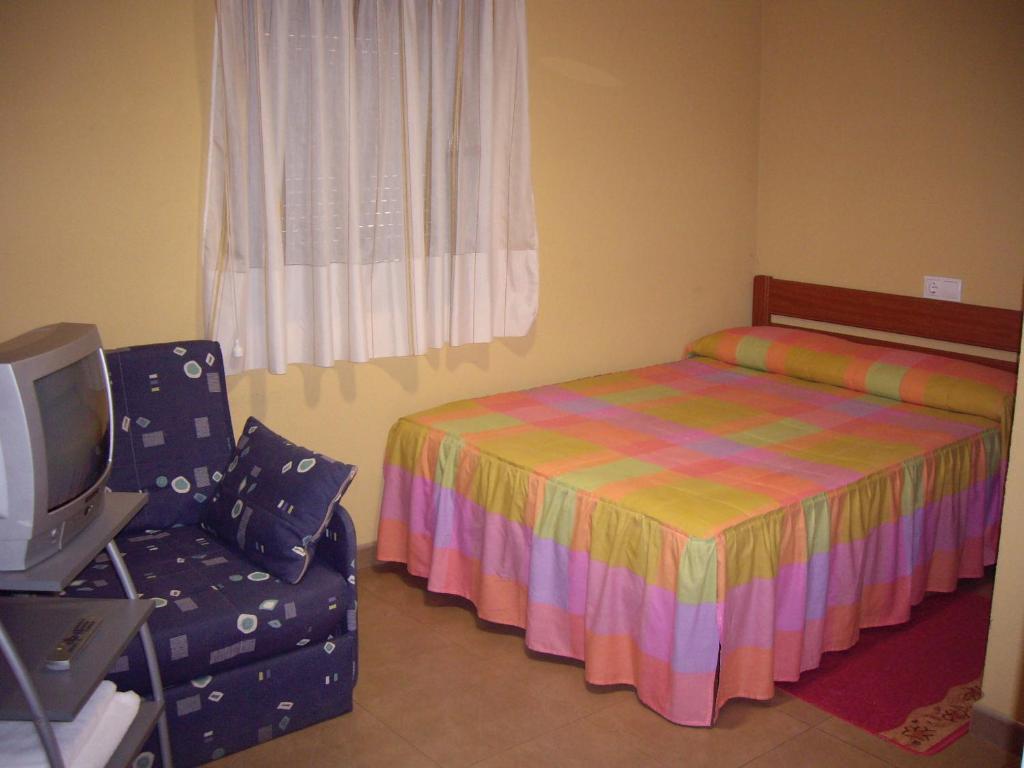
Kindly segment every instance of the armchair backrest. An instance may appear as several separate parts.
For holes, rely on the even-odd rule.
[[[149,502],[125,530],[162,529],[178,524],[196,524],[233,452],[235,445],[226,391],[223,361],[218,342],[196,340],[135,346],[106,352],[110,374],[114,415],[114,460],[108,486],[115,491],[148,491]]]

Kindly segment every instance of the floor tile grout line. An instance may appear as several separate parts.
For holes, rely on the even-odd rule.
[[[418,744],[408,738],[398,731],[389,723],[364,703],[360,703],[359,706],[399,740],[405,743],[416,752],[424,757],[433,765],[442,768],[442,763],[437,760],[422,750]]]
[[[370,710],[364,704],[359,704],[360,709],[365,713],[384,729],[393,737],[409,746],[414,751],[429,761],[431,764],[440,768],[440,763],[428,755],[414,743],[395,730],[392,726]]]
[[[589,713],[536,733],[532,736],[498,750],[490,753],[467,765],[466,768],[470,768],[494,757],[548,735],[558,730],[576,723],[588,717]],[[440,768],[444,768],[444,764],[423,751],[418,745],[397,731],[386,721],[371,711],[365,704],[360,704],[362,708],[371,714],[387,728],[400,738],[426,757]]]
[[[898,768],[898,766],[890,761],[878,755],[874,754],[860,746],[844,738],[840,735],[831,733],[823,729],[821,726],[837,717],[830,715],[830,717],[813,727],[823,734],[832,737],[853,748],[879,761],[892,768]],[[868,734],[873,738],[879,738],[874,734],[867,731],[863,731]]]
[[[776,711],[776,714],[782,715],[799,724],[805,726],[802,730],[796,732],[789,737],[758,754],[736,767],[737,768],[742,768],[780,748],[784,745],[802,736],[806,735],[809,731],[814,729],[814,726],[784,712]]]
[[[549,734],[561,728],[567,727],[588,717],[595,712],[590,712],[543,730],[531,736],[497,751],[493,752],[470,764],[472,766],[504,752],[518,747]],[[360,702],[359,706],[390,730],[436,765],[443,768],[444,764],[424,752],[417,743],[404,736],[382,717],[374,712],[372,708],[365,703]]]
[[[471,768],[480,764],[497,756],[531,743],[551,734],[558,730],[571,726],[589,717],[589,713],[546,730],[520,742],[494,752],[467,766],[467,768]]]

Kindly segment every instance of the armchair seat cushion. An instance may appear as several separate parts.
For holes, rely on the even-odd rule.
[[[125,533],[117,541],[140,595],[158,600],[149,621],[165,688],[191,680],[199,687],[205,677],[313,644],[323,645],[326,653],[332,652],[333,644],[324,642],[354,626],[355,588],[339,572],[315,558],[299,586],[286,583],[260,570],[235,550],[223,545],[198,526],[188,525],[165,530]],[[124,597],[112,565],[102,554],[65,591],[75,597]],[[140,643],[136,639],[115,666],[110,677],[121,688],[147,693],[151,688]]]

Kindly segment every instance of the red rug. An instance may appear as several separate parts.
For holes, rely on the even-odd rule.
[[[917,754],[932,754],[945,748],[967,731],[972,704],[981,696],[980,681],[984,660],[991,605],[990,597],[963,591],[951,594],[932,594],[913,609],[911,621],[899,626],[861,630],[860,641],[850,650],[824,654],[820,668],[802,674],[798,682],[778,684],[782,689],[834,715]]]

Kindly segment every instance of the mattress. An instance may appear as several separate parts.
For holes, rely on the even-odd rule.
[[[589,683],[630,683],[644,703],[676,723],[707,726],[731,697],[772,698],[775,680],[793,680],[818,664],[822,653],[851,647],[862,627],[901,623],[927,591],[952,591],[960,577],[979,576],[996,555],[1014,377],[947,359],[856,344],[805,332],[760,328],[730,330],[701,340],[682,361],[453,403],[400,419],[389,432],[377,549],[380,560],[403,562],[433,590],[470,598],[482,618],[525,628],[528,648],[583,660]]]

